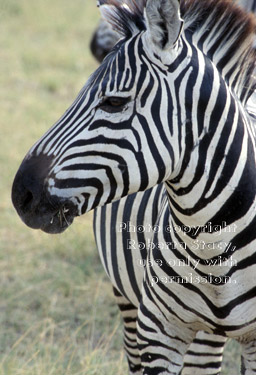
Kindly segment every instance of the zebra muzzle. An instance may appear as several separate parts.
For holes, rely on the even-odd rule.
[[[40,155],[40,157],[34,156],[24,160],[17,173],[14,180],[12,190],[12,202],[18,214],[26,225],[34,229],[40,229],[48,233],[61,233],[72,224],[74,217],[77,216],[77,209],[75,205],[70,199],[66,198],[58,197],[49,193],[47,183],[47,178],[52,159],[48,157]]]

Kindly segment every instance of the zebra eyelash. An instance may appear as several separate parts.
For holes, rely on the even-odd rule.
[[[99,103],[98,108],[106,112],[111,113],[116,113],[121,112],[124,108],[125,105],[130,102],[131,98],[132,97],[124,97],[110,96],[112,97],[107,97],[103,98],[101,102]]]

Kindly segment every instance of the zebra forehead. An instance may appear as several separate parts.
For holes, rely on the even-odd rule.
[[[129,91],[139,84],[135,82],[135,78],[138,77],[138,67],[142,65],[145,54],[143,48],[143,44],[141,34],[135,36],[128,40],[124,39],[119,41],[112,50],[105,58],[98,68],[91,76],[84,87],[82,91],[86,92],[94,89],[97,96],[97,93],[101,95],[106,91],[106,87],[108,87],[108,91],[123,91],[121,92]],[[136,44],[137,48],[134,48]]]

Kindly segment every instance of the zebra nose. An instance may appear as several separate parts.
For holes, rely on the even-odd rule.
[[[29,158],[24,160],[21,165],[15,177],[12,188],[12,201],[15,208],[17,212],[23,221],[30,226],[36,229],[39,225],[36,220],[32,220],[33,214],[40,209],[40,204],[44,198],[44,192],[45,180],[48,174],[51,162],[51,158],[43,156],[37,157],[33,156]],[[28,218],[31,217],[31,220]]]

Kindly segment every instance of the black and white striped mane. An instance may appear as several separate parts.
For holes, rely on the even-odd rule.
[[[181,15],[184,21],[184,30],[187,39],[193,39],[193,44],[202,50],[213,62],[227,83],[232,89],[234,93],[244,105],[256,87],[252,73],[255,68],[256,54],[253,44],[256,30],[256,24],[254,16],[244,11],[230,0],[181,0]],[[147,0],[100,0],[103,15],[116,31],[124,36],[125,40],[146,29],[146,21],[144,15],[144,10]]]

